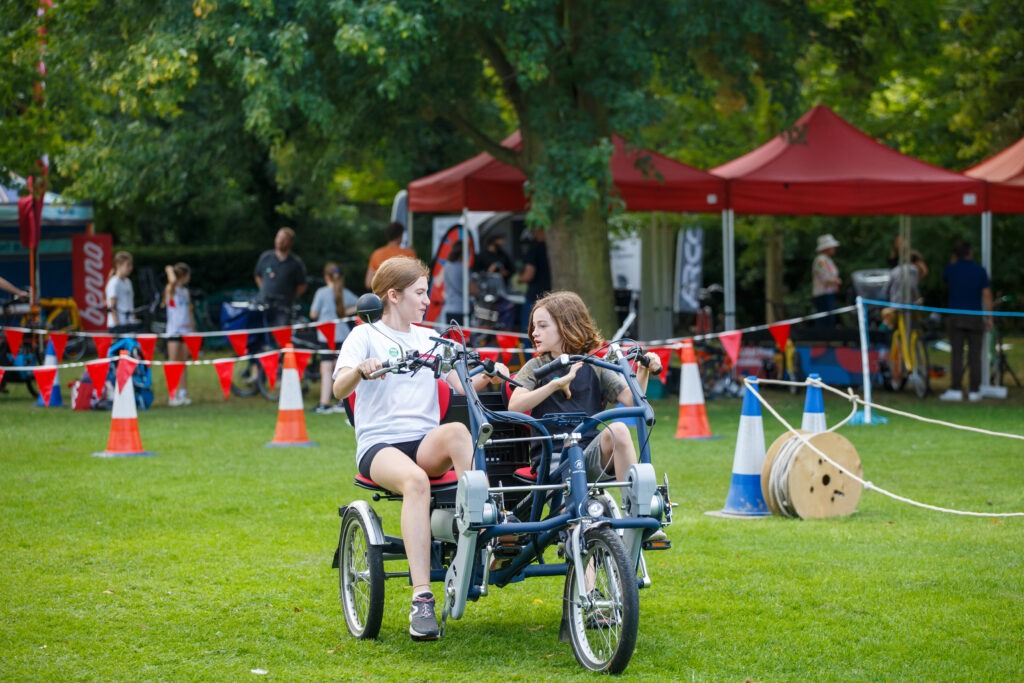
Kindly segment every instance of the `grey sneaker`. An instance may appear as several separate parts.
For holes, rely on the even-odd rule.
[[[415,641],[437,640],[440,634],[435,613],[435,600],[432,592],[413,597],[409,620],[410,624],[409,631],[411,638]]]
[[[330,406],[322,404],[318,404],[313,411],[316,414],[324,415],[331,414],[334,412]]]

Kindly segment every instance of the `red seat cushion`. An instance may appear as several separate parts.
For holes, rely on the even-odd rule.
[[[430,479],[429,482],[432,487],[457,484],[458,478],[453,468],[439,477]],[[358,473],[355,477],[356,483],[365,486],[383,489],[385,488],[372,480]]]
[[[517,468],[514,472],[515,477],[533,482],[537,480],[537,473],[532,470],[530,466],[524,466],[526,467]]]

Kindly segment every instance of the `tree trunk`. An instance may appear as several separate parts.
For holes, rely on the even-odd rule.
[[[581,218],[570,218],[564,213],[556,216],[547,233],[548,254],[553,288],[557,290],[570,290],[578,293],[587,305],[599,330],[606,338],[617,330],[610,264],[609,230],[607,220],[596,203],[588,207]]]
[[[765,319],[769,324],[785,318],[783,272],[783,231],[777,227],[772,227],[765,231],[764,239],[765,247]]]

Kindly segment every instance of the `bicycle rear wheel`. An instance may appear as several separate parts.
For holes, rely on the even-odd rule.
[[[369,535],[363,520],[357,513],[347,512],[342,519],[338,557],[340,598],[344,616],[349,632],[355,637],[361,639],[374,639],[378,636],[383,617],[385,576],[382,549],[369,543]]]

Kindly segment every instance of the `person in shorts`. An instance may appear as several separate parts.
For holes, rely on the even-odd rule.
[[[432,330],[420,326],[429,304],[427,267],[418,259],[400,256],[384,261],[374,276],[372,290],[384,304],[382,318],[372,324],[357,325],[345,339],[333,373],[335,398],[342,399],[358,392],[354,421],[357,444],[356,460],[359,473],[387,489],[402,494],[401,528],[413,592],[409,631],[413,640],[435,640],[440,636],[430,584],[430,478],[443,476],[452,467],[458,476],[472,467],[474,444],[467,425],[457,422],[440,424],[438,383],[433,373],[425,370],[414,374],[387,373],[373,380],[369,376],[387,361],[403,358],[408,351],[428,352],[434,346]],[[477,374],[473,380],[476,388],[501,381],[500,377]],[[464,392],[457,374],[453,370],[444,377],[456,392]],[[508,368],[498,363],[497,371],[507,377]]]
[[[344,408],[339,404],[333,405],[331,400],[333,390],[331,376],[335,362],[336,354],[328,349],[339,349],[350,331],[349,322],[341,319],[351,317],[355,312],[358,299],[354,293],[345,286],[345,278],[338,263],[329,260],[324,266],[323,275],[325,284],[315,292],[309,313],[310,321],[322,323],[335,320],[334,344],[330,346],[322,331],[317,330],[317,340],[320,347],[321,393],[319,402],[313,411],[317,414],[330,414],[336,412],[344,412]]]
[[[166,309],[167,356],[170,362],[184,362],[188,360],[188,352],[181,335],[195,332],[195,324],[188,285],[190,281],[191,271],[187,264],[180,262],[172,266],[168,264],[165,268],[167,283],[164,290],[163,305]],[[169,398],[168,405],[175,407],[191,405],[191,400],[187,394],[187,370],[183,370],[175,396]]]

